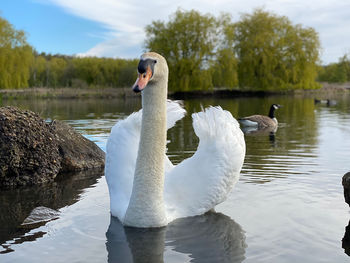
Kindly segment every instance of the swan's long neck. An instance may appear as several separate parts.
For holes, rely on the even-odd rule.
[[[141,135],[134,177],[132,193],[123,224],[138,227],[159,227],[167,224],[165,213],[163,198],[164,180],[164,168],[166,144],[166,111],[167,89],[167,75],[166,78],[160,80],[155,83],[150,82],[144,90],[142,96],[142,118]]]

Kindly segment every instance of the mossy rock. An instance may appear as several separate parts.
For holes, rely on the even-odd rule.
[[[0,187],[12,186],[31,185],[49,182],[53,181],[58,173],[63,173],[104,167],[104,160],[105,154],[97,145],[87,139],[65,123],[57,120],[50,123],[47,122],[37,114],[31,111],[23,110],[13,107],[2,107],[0,110]]]

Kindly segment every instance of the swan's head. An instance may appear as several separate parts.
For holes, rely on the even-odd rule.
[[[138,77],[135,83],[132,88],[135,92],[139,92],[146,88],[147,84],[152,82],[156,82],[160,80],[168,77],[168,68],[167,63],[164,57],[154,52],[147,52],[142,55],[140,61],[138,65]]]

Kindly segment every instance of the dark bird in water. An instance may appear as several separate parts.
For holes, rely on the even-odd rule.
[[[337,101],[335,100],[328,99],[324,100],[314,99],[314,103],[317,104],[326,104],[328,106],[333,106],[337,104]]]
[[[314,103],[317,104],[326,104],[327,102],[327,100],[315,99],[314,98]]]
[[[269,127],[276,127],[278,126],[278,122],[275,116],[275,110],[280,108],[282,106],[278,104],[272,104],[270,108],[268,116],[262,115],[254,115],[238,119],[240,123],[244,126],[256,127],[259,129],[261,129]]]

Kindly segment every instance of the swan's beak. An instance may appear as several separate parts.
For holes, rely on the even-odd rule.
[[[139,73],[138,77],[135,83],[132,88],[134,92],[139,92],[143,90],[146,86],[152,76],[152,71],[150,67],[148,65],[146,72],[142,74]]]

